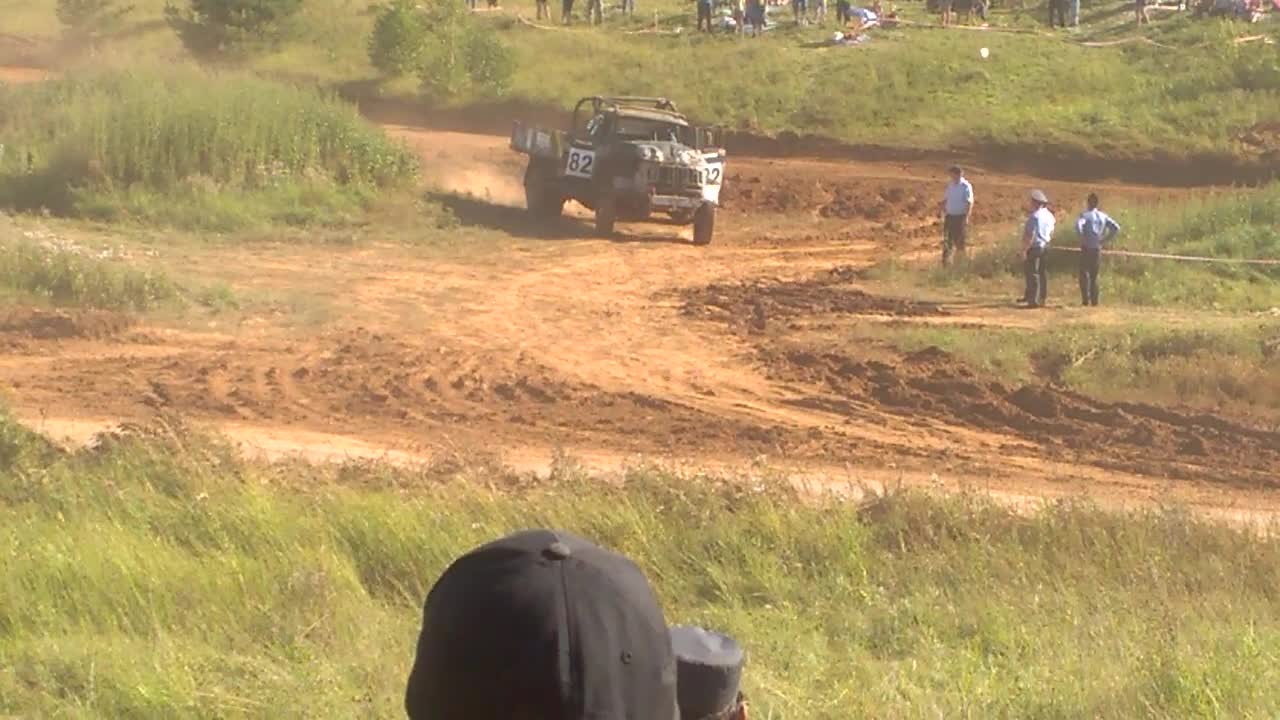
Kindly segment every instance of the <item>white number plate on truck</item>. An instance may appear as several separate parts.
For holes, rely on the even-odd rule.
[[[565,171],[567,175],[582,178],[591,178],[595,159],[595,155],[594,151],[575,148],[571,148],[569,153]]]

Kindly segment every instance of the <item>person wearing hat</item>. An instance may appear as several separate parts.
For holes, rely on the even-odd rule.
[[[1030,193],[1030,213],[1025,223],[1023,237],[1026,282],[1024,295],[1021,301],[1029,308],[1037,308],[1044,307],[1047,297],[1047,254],[1057,220],[1049,209],[1049,200],[1043,191],[1036,189]]]
[[[1121,229],[1119,224],[1100,209],[1100,199],[1096,193],[1091,193],[1087,199],[1087,209],[1081,214],[1076,223],[1076,229],[1079,237],[1081,254],[1079,274],[1082,304],[1086,306],[1097,306],[1099,302],[1099,280],[1101,257],[1103,246],[1112,242]]]
[[[744,658],[744,651],[732,637],[693,626],[676,626],[670,629],[671,642],[677,665],[677,694],[681,720],[747,720],[747,708],[740,684]]]
[[[942,262],[944,266],[950,263],[953,253],[958,250],[962,256],[966,250],[967,230],[974,203],[974,192],[971,184],[964,176],[963,167],[953,166],[948,169],[951,180],[945,189],[943,202],[944,230]]]
[[[677,673],[669,632],[659,602],[641,570],[631,560],[564,531],[531,530],[515,533],[475,549],[454,562],[437,581],[426,599],[421,630],[405,696],[405,709],[412,720],[678,720]]]

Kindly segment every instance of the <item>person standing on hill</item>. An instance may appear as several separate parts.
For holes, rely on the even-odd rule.
[[[589,23],[599,25],[603,23],[603,8],[602,4],[603,0],[588,0],[587,14]]]
[[[1121,230],[1119,224],[1099,208],[1100,201],[1097,193],[1091,193],[1087,201],[1088,207],[1077,220],[1076,228],[1080,241],[1081,254],[1079,272],[1082,306],[1097,306],[1099,302],[1099,280],[1101,255],[1104,245],[1110,244]]]
[[[1037,189],[1032,191],[1030,198],[1030,213],[1024,226],[1023,239],[1026,282],[1024,296],[1020,301],[1029,309],[1042,308],[1046,305],[1048,287],[1047,278],[1047,254],[1057,220],[1049,209],[1049,200],[1043,192]]]
[[[562,23],[565,25],[570,25],[572,21],[572,13],[575,0],[562,0]]]
[[[974,203],[974,193],[971,183],[965,178],[963,168],[953,165],[949,170],[951,180],[944,192],[944,197],[942,205],[944,220],[942,264],[945,266],[950,264],[953,254],[957,251],[963,256],[966,250],[968,226]]]
[[[712,16],[713,0],[695,0],[697,11],[697,31],[701,32],[705,26],[706,32],[713,33],[712,22]]]
[[[549,0],[536,0],[536,16],[537,20],[550,19]]]
[[[1049,26],[1053,28],[1058,26],[1067,27],[1067,0],[1049,0]]]

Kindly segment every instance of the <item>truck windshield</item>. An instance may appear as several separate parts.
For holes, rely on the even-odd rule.
[[[690,128],[673,123],[653,119],[632,117],[617,117],[614,134],[618,138],[624,140],[644,140],[664,142],[676,142],[684,144],[691,144],[692,133]]]

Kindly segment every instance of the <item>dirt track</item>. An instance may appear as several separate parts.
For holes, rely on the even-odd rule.
[[[275,317],[252,318],[235,329],[197,332],[141,326],[101,314],[0,311],[0,379],[18,413],[54,432],[80,437],[110,423],[144,418],[161,409],[209,422],[272,453],[293,451],[318,456],[396,451],[409,458],[460,448],[502,451],[516,463],[541,464],[558,446],[605,467],[637,454],[709,464],[743,465],[760,456],[832,481],[963,483],[1023,496],[1092,495],[1105,501],[1166,500],[1268,513],[1280,509],[1280,435],[1222,419],[1135,405],[1111,405],[1047,387],[1016,387],[978,374],[937,350],[907,356],[889,349],[814,342],[815,330],[835,341],[852,322],[956,322],[1034,327],[1052,320],[1003,308],[951,307],[876,295],[858,282],[857,270],[885,257],[935,252],[938,167],[904,164],[733,159],[717,241],[707,249],[688,245],[688,229],[628,224],[617,241],[594,237],[582,211],[551,225],[529,225],[521,208],[520,164],[502,138],[389,127],[420,151],[439,186],[476,197],[450,203],[462,221],[512,236],[504,250],[439,256],[386,246],[348,250],[281,246],[236,253],[224,272],[227,281],[257,288],[309,289],[338,308],[322,326],[301,329]],[[1007,237],[1028,187],[1037,185],[1073,205],[1092,187],[977,172],[979,243]],[[1176,190],[1111,185],[1106,194],[1141,202],[1176,194]]]

